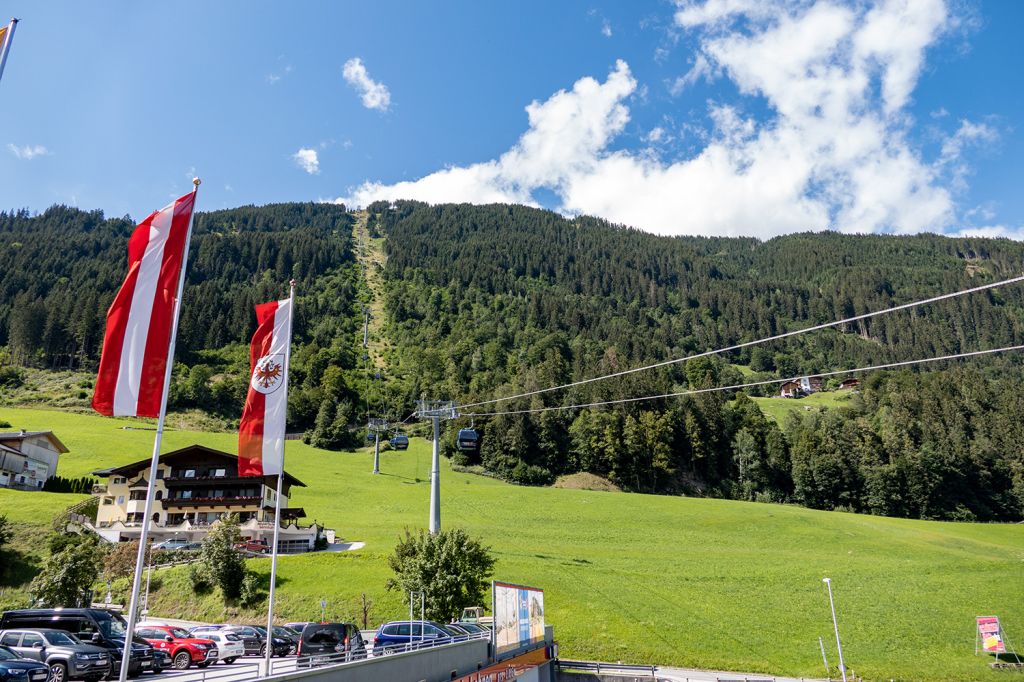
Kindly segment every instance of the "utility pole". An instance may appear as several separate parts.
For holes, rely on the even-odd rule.
[[[440,449],[439,444],[441,419],[454,419],[457,415],[455,404],[450,401],[430,401],[422,400],[417,402],[416,416],[420,418],[431,418],[433,426],[433,440],[431,474],[430,509],[429,532],[433,535],[440,531],[440,490],[439,471]]]
[[[374,457],[373,474],[380,474],[379,463],[380,433],[388,429],[388,424],[386,420],[377,418],[369,419],[369,428],[374,431],[375,436],[374,441]]]
[[[368,324],[370,317],[370,310],[368,307],[364,307],[363,311],[364,313],[364,324],[363,347],[367,349],[368,343]]]
[[[833,622],[836,637],[839,660],[839,666],[843,682],[847,682],[847,678],[839,632],[831,585],[831,578],[825,577],[822,581],[827,585]]]

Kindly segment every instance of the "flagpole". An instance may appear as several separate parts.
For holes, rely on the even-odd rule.
[[[282,442],[282,458],[281,469],[277,478],[277,493],[275,503],[274,528],[271,561],[271,569],[268,602],[267,633],[267,641],[265,657],[265,676],[271,676],[271,660],[273,653],[273,619],[280,524],[280,516],[284,469],[284,446],[287,439]],[[295,312],[294,305],[295,289],[296,281],[291,279],[290,284],[288,328],[287,332],[288,344],[285,351],[285,366],[284,371],[285,381],[288,381],[290,366],[290,354],[292,339],[292,328]]]
[[[150,466],[146,500],[136,562],[126,631],[118,682],[126,682],[130,663],[131,646],[136,625],[139,593],[154,500],[155,484],[158,468],[176,341],[180,309],[195,211],[195,198],[200,182],[200,178],[194,178],[193,203],[187,232],[176,297],[162,394],[156,432]]]
[[[19,20],[16,18],[12,18],[8,26],[8,28],[2,48],[2,52],[0,52],[0,80],[2,77],[8,54],[15,30]]]

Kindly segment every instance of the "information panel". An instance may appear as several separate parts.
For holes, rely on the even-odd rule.
[[[988,653],[1005,653],[1006,649],[1003,639],[999,620],[997,616],[976,617],[977,628],[982,650]]]
[[[525,586],[496,582],[492,582],[492,595],[496,654],[500,655],[519,650],[544,639],[544,599],[543,590]]]

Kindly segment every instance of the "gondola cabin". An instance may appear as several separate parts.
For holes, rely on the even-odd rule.
[[[390,443],[391,447],[395,450],[404,450],[408,449],[409,443],[409,438],[404,435],[396,435],[391,438]]]
[[[461,429],[458,433],[456,444],[457,451],[476,451],[479,446],[479,436],[476,430],[472,429]]]
[[[367,434],[366,438],[367,442],[371,443],[375,442],[376,438],[375,432],[371,430],[367,432]]]

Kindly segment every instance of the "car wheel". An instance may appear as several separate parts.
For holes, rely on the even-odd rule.
[[[224,663],[229,665],[234,663],[237,659],[236,657],[230,657],[223,660]]]
[[[49,671],[48,682],[66,682],[67,678],[67,666],[63,663],[56,662],[49,665]]]
[[[197,663],[197,668],[198,668],[202,669],[210,666],[212,662],[210,661],[203,661],[205,662]]]
[[[265,658],[266,656],[267,648],[267,644],[263,644],[260,649],[259,654],[261,657]]]
[[[391,655],[395,653],[396,653],[395,649],[388,647],[383,650],[383,654],[386,655]]]
[[[185,670],[189,668],[192,662],[190,653],[187,651],[180,651],[174,655],[172,664],[175,669],[180,670]]]

